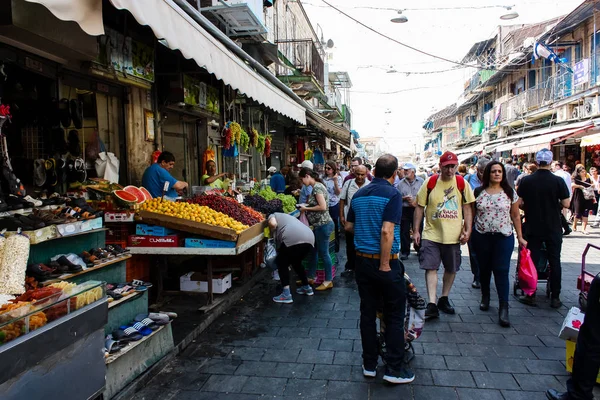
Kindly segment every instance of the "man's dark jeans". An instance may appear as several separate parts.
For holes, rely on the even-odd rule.
[[[567,386],[570,400],[589,400],[593,399],[593,388],[600,369],[600,274],[595,277],[592,283],[588,296],[588,306],[583,324],[578,335],[577,344],[574,356],[573,372],[572,376],[567,382]]]
[[[478,259],[476,255],[476,252],[475,247],[477,247],[473,245],[473,236],[472,234],[467,243],[469,252],[469,258],[471,269],[471,271],[473,275],[473,280],[475,281],[479,281],[480,279],[480,269]]]
[[[400,370],[403,364],[404,352],[404,319],[406,303],[405,296],[404,266],[398,259],[390,261],[391,272],[379,272],[379,260],[357,256],[355,276],[361,301],[360,308],[361,313],[360,320],[360,327],[363,351],[363,362],[366,369],[373,370],[377,365],[378,355],[378,346],[376,322],[376,313],[383,296],[383,311],[385,327],[386,362],[393,370]]]
[[[349,232],[345,232],[347,261],[344,269],[347,271],[354,270],[355,268],[356,252],[354,242],[354,234]]]
[[[403,207],[402,211],[401,226],[400,233],[401,255],[409,255],[410,253],[411,240],[410,235],[410,230],[413,226],[413,220],[414,212],[415,208],[411,207]],[[420,226],[420,232],[422,235],[423,227],[423,220]],[[417,253],[421,247],[416,245],[414,247]]]
[[[538,265],[541,255],[542,245],[545,244],[546,252],[550,270],[550,282],[551,298],[559,298],[561,290],[561,285],[562,273],[560,256],[562,244],[562,235],[561,231],[556,233],[549,233],[543,236],[533,235],[527,235],[526,239],[528,243],[527,247],[531,252],[531,256],[532,260],[536,266],[541,267]]]

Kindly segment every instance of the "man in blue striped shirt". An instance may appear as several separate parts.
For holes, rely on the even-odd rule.
[[[386,362],[386,370],[383,379],[391,383],[411,383],[414,379],[414,374],[404,362],[404,330],[405,294],[404,267],[398,258],[400,247],[400,228],[402,209],[402,196],[393,186],[398,167],[398,160],[393,156],[388,154],[380,157],[375,164],[375,176],[370,184],[359,189],[353,198],[348,214],[345,229],[354,233],[354,242],[356,250],[356,269],[355,274],[361,300],[360,326],[363,351],[363,376],[375,378],[378,359],[378,349],[376,325],[376,314],[378,306],[383,297],[383,310],[385,326]]]

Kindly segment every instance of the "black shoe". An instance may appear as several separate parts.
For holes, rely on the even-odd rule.
[[[564,231],[562,235],[565,236],[569,235],[572,231],[572,229],[568,228],[568,229]]]
[[[443,296],[439,298],[437,306],[441,311],[447,314],[455,314],[455,310],[450,304],[449,300],[447,296]]]
[[[489,294],[487,295],[482,295],[482,297],[479,309],[483,311],[488,311],[489,309],[490,300],[490,296]]]
[[[476,279],[472,282],[472,288],[479,289],[481,288],[480,281]]]
[[[523,295],[525,296],[520,296],[517,298],[520,303],[531,306],[537,306],[535,296],[531,296]]]
[[[550,400],[570,400],[570,396],[569,396],[568,392],[561,393],[553,389],[550,389],[546,391],[546,397]]]
[[[551,307],[554,308],[560,308],[562,306],[562,302],[561,302],[560,298],[552,298],[550,304]]]
[[[434,303],[428,303],[425,313],[425,317],[426,319],[437,318],[439,317],[439,311],[437,305]]]
[[[509,307],[508,306],[508,302],[500,302],[499,309],[499,322],[500,326],[505,327],[510,327],[509,315],[508,311]]]
[[[413,371],[409,368],[403,365],[400,370],[394,370],[388,366],[386,369],[385,374],[383,380],[387,382],[397,384],[401,384],[410,383],[414,381],[415,376]]]
[[[400,258],[400,260],[404,261],[408,259],[409,257],[409,255],[402,255]]]

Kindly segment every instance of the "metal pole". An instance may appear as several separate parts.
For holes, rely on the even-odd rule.
[[[595,6],[594,4],[593,17],[593,46],[592,63],[593,83],[595,86],[596,82],[596,52],[597,54],[596,47],[597,43],[596,42],[597,29],[596,24],[596,13]]]

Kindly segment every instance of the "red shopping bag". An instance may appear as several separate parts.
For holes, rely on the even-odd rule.
[[[525,294],[529,296],[533,295],[536,291],[537,287],[538,275],[536,267],[531,257],[530,250],[524,247],[520,247],[520,256],[518,276],[519,281],[519,285]]]

